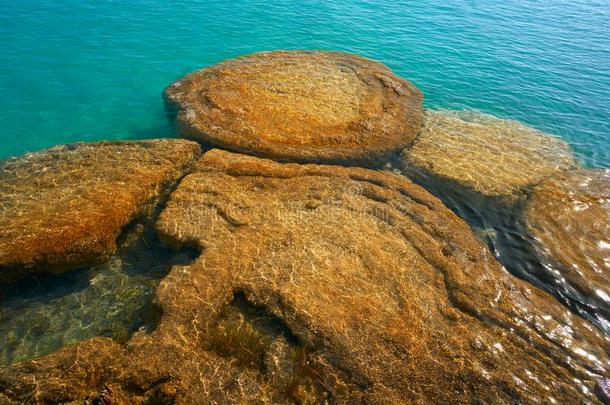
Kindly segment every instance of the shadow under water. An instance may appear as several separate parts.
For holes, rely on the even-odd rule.
[[[67,345],[98,336],[109,336],[121,342],[127,341],[134,332],[143,329],[147,331],[154,329],[158,313],[152,304],[154,289],[174,264],[187,264],[196,256],[196,252],[184,252],[176,253],[162,246],[153,229],[154,220],[149,217],[141,217],[130,224],[117,242],[117,252],[105,263],[57,275],[51,274],[29,278],[0,287],[0,367],[50,353]]]
[[[402,167],[402,171],[395,171],[426,189],[442,201],[449,208],[467,222],[477,237],[487,244],[497,259],[511,274],[532,284],[548,292],[575,313],[591,322],[610,337],[610,314],[597,307],[587,304],[588,300],[566,282],[553,277],[545,267],[544,261],[535,251],[532,238],[526,230],[524,219],[524,207],[528,196],[527,192],[516,202],[494,197],[485,196],[465,188],[454,181],[436,176],[411,167],[406,167],[397,161],[393,161],[391,166]]]
[[[333,398],[332,390],[325,386],[317,371],[308,349],[281,319],[265,308],[251,303],[244,292],[235,291],[232,302],[208,325],[208,335],[204,342],[205,349],[214,351],[222,356],[232,358],[245,365],[261,371],[269,380],[270,384],[298,403],[324,403]]]

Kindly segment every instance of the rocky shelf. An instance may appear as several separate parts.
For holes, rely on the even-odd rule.
[[[608,278],[592,276],[598,268],[607,271],[604,255],[608,223],[607,172],[581,171],[563,142],[515,123],[489,118],[422,111],[420,91],[381,65],[361,57],[333,52],[286,51],[255,54],[222,63],[187,76],[165,90],[182,136],[202,143],[180,140],[71,144],[0,163],[0,281],[6,283],[47,272],[56,273],[102,264],[112,257],[129,265],[121,238],[128,234],[139,251],[166,249],[195,252],[186,261],[154,257],[152,266],[163,268],[148,306],[155,315],[149,326],[120,337],[90,337],[42,356],[0,367],[0,403],[424,403],[448,401],[459,403],[597,402],[609,400],[610,338],[541,289],[510,274],[464,220],[441,201],[445,183],[464,192],[465,199],[477,195],[511,206],[527,200],[526,220],[541,258],[554,259],[563,269],[576,262],[584,270],[573,283],[587,296]],[[400,173],[356,166],[385,163],[399,164],[419,185]],[[565,218],[556,214],[575,204],[573,189],[588,208]],[[574,229],[591,237],[584,243],[566,243]],[[545,239],[557,221],[564,225],[556,239]],[[140,233],[132,230],[143,217],[148,225]],[[524,161],[531,166],[521,175],[512,175]],[[404,149],[402,160],[391,157]]]

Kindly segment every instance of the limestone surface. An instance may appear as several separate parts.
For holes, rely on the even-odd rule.
[[[225,149],[288,161],[375,164],[384,161],[387,156],[411,144],[421,127],[423,116],[421,92],[412,84],[396,76],[384,65],[358,56],[336,52],[310,51],[276,51],[258,53],[227,61],[191,74],[170,85],[164,92],[169,105],[177,111],[177,125],[182,136]]]
[[[406,149],[403,153],[406,169],[416,175],[433,176],[452,184],[488,197],[497,197],[508,202],[513,202],[524,196],[524,191],[548,177],[558,172],[579,167],[566,142],[558,138],[511,120],[502,119],[473,111],[426,110],[424,127],[412,147]]]
[[[405,179],[389,173],[334,166],[286,164],[215,150],[206,153],[193,173],[185,177],[168,202],[157,223],[159,236],[177,249],[187,246],[201,249],[201,255],[191,265],[175,266],[157,288],[155,301],[161,313],[157,329],[149,334],[139,333],[123,346],[102,338],[67,347],[51,355],[0,370],[0,404],[33,400],[50,403],[87,400],[91,403],[356,403],[520,403],[543,402],[578,403],[597,400],[594,393],[610,372],[609,339],[542,292],[508,274],[471,232],[466,224],[429,193]]]
[[[116,142],[82,143],[57,147],[0,162],[0,281],[10,281],[35,272],[60,272],[106,259],[115,250],[115,241],[122,228],[146,208],[147,203],[157,197],[162,189],[183,176],[188,165],[194,162],[200,154],[200,147],[194,142],[182,140],[153,140],[137,142]]]
[[[610,170],[580,170],[558,174],[535,187],[526,207],[526,223],[530,233],[535,237],[535,245],[544,258],[552,277],[577,290],[577,299],[585,303],[601,309],[610,315]]]

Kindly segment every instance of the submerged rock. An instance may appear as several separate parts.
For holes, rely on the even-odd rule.
[[[610,170],[581,170],[558,174],[535,187],[526,207],[525,216],[528,229],[535,239],[535,246],[545,259],[546,267],[559,284],[569,287],[578,301],[600,309],[606,313],[606,323],[610,325]]]
[[[407,173],[423,183],[438,181],[446,183],[443,187],[459,188],[476,193],[484,197],[489,197],[511,203],[524,197],[524,191],[548,177],[558,172],[579,167],[568,145],[560,139],[511,120],[502,119],[472,111],[440,111],[426,110],[424,128],[412,146],[404,151],[403,156]]]
[[[0,281],[12,281],[25,275],[41,272],[60,272],[101,261],[109,257],[115,249],[115,241],[122,228],[147,207],[147,203],[156,198],[163,188],[179,179],[201,152],[197,143],[181,140],[152,140],[137,142],[117,142],[83,143],[57,147],[0,162]]]
[[[310,51],[276,51],[258,53],[227,61],[191,74],[172,84],[165,91],[166,101],[178,111],[177,122],[181,136],[225,149],[290,161],[345,163],[380,163],[389,155],[402,149],[412,143],[421,127],[423,116],[421,92],[412,84],[396,76],[384,65],[358,56],[336,52]]]
[[[163,246],[157,238],[154,226],[161,204],[152,213],[132,221],[122,232],[118,239],[116,252],[106,262],[59,274],[38,275],[0,286],[0,369],[14,362],[27,360],[51,353],[65,346],[98,336],[108,336],[125,343],[134,332],[142,328],[146,330],[155,326],[156,313],[151,305],[155,287],[176,263],[189,263],[192,259],[188,251],[176,253]]]
[[[124,347],[107,339],[94,339],[33,361],[20,363],[0,371],[0,400],[56,402],[79,400],[148,403],[154,400],[180,403],[323,402],[355,403],[450,402],[581,402],[595,399],[594,389],[610,369],[608,338],[557,303],[553,298],[506,273],[465,223],[425,190],[395,175],[358,168],[286,164],[215,150],[206,153],[195,172],[185,177],[168,202],[157,223],[159,237],[175,247],[198,247],[203,253],[191,265],[174,267],[155,292],[161,315],[157,329],[150,334],[136,334]]]
[[[487,243],[496,258],[514,275],[548,291],[573,310],[606,331],[610,331],[603,323],[597,312],[588,307],[584,307],[558,289],[541,262],[526,231],[523,215],[525,201],[534,186],[547,178],[561,172],[579,167],[567,144],[562,140],[511,120],[502,119],[474,111],[427,110],[424,128],[412,147],[403,152],[402,173],[436,196],[468,223],[474,229],[485,229],[489,232],[477,232],[478,236]]]

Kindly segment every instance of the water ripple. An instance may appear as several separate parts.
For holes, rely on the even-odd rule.
[[[163,111],[160,95],[166,85],[187,72],[230,57],[266,49],[289,48],[337,49],[359,53],[385,62],[398,73],[413,80],[426,94],[428,108],[476,109],[523,122],[567,139],[588,166],[610,167],[609,119],[610,113],[610,4],[594,0],[552,0],[530,1],[508,0],[354,1],[271,2],[247,0],[237,4],[219,0],[166,2],[158,0],[95,1],[89,0],[26,0],[0,3],[0,65],[0,99],[3,107],[0,111],[0,158],[71,141],[162,136],[174,134]]]

